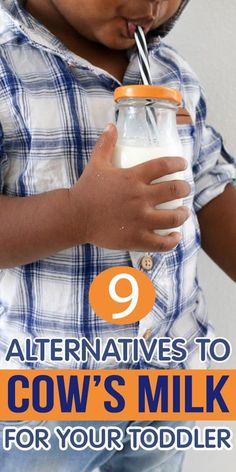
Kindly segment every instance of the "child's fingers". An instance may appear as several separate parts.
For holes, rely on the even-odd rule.
[[[155,205],[167,202],[178,199],[185,198],[191,193],[191,187],[189,183],[183,180],[175,180],[148,185],[146,188],[147,193],[146,194],[151,204]]]
[[[117,139],[117,130],[114,124],[109,124],[105,129],[103,133],[99,138],[97,141],[92,154],[92,158],[98,160],[96,159],[102,160],[107,162],[111,162],[112,157],[116,143]]]
[[[182,226],[189,217],[190,215],[190,211],[187,207],[183,206],[173,210],[153,209],[149,214],[147,220],[148,225],[151,230],[159,229],[163,229],[176,228]]]
[[[137,176],[144,182],[149,183],[161,177],[178,172],[183,171],[187,168],[187,162],[185,158],[179,157],[164,157],[160,158],[154,159],[139,165],[133,167]]]
[[[139,250],[143,250],[145,247],[145,251],[154,252],[167,252],[174,249],[180,242],[182,238],[182,234],[179,232],[173,232],[168,235],[164,236],[161,236],[157,234],[152,231],[153,232],[144,232],[143,235],[143,241],[141,242],[142,248]],[[136,250],[138,250],[137,247]]]

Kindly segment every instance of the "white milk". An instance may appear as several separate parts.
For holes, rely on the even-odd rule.
[[[176,145],[171,147],[143,147],[133,146],[117,145],[114,152],[113,159],[113,163],[116,167],[123,168],[127,168],[135,166],[156,158],[168,156],[182,156],[182,151],[181,146]],[[184,180],[184,172],[179,172],[167,175],[153,181],[153,183],[170,181],[175,180]],[[177,199],[169,202],[163,203],[156,206],[156,208],[167,209],[175,209],[178,207],[183,205],[183,199]],[[157,233],[161,235],[165,235],[169,234],[174,231],[180,231],[180,228],[170,228],[172,229],[158,230],[157,229]]]

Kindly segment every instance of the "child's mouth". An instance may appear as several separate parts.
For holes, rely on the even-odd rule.
[[[129,21],[127,23],[128,33],[128,37],[129,35],[130,39],[133,39],[134,37],[135,32],[137,28],[137,25]]]
[[[146,19],[148,20],[134,22],[129,20],[125,20],[127,21],[127,30],[128,36],[130,39],[134,39],[134,35],[137,28],[137,26],[142,26],[143,29],[145,34],[147,34],[149,30],[150,30],[153,23],[153,19]]]

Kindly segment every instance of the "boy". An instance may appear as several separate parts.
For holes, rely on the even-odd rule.
[[[14,337],[23,341],[27,337],[86,337],[91,341],[98,336],[104,341],[109,337],[162,336],[187,337],[189,358],[183,367],[195,367],[197,362],[194,349],[193,338],[210,334],[203,298],[196,276],[197,255],[200,244],[200,233],[196,216],[197,210],[203,238],[203,246],[211,256],[232,278],[236,279],[236,192],[232,185],[235,173],[233,158],[226,153],[219,135],[205,126],[206,106],[198,81],[186,63],[174,51],[159,40],[169,30],[187,2],[179,0],[58,0],[29,0],[23,3],[16,0],[1,1],[1,92],[0,119],[2,130],[0,172],[1,197],[0,202],[1,227],[0,232],[0,343],[2,368],[23,366],[16,360],[11,363],[4,360],[7,348]],[[180,89],[183,95],[183,105],[189,111],[193,124],[179,125],[185,155],[191,163],[186,173],[188,181],[150,185],[155,178],[185,169],[187,163],[181,158],[163,158],[126,170],[114,169],[110,162],[116,139],[116,129],[111,124],[99,140],[103,128],[113,120],[113,90],[121,84],[138,83],[140,78],[133,35],[137,24],[143,26],[149,42],[150,59],[154,83]],[[123,327],[106,324],[96,317],[88,303],[88,289],[95,276],[112,265],[131,265],[144,271],[143,253],[149,250],[149,275],[156,289],[156,303],[152,312],[139,323]],[[89,472],[100,464],[104,470],[125,471],[140,470],[181,471],[182,454],[132,452],[127,441],[124,454],[81,452],[77,455],[52,451],[49,462],[43,454],[12,454],[11,461],[2,453],[3,472],[8,472],[18,464],[33,471],[50,469]],[[176,198],[185,198],[185,206],[173,211],[155,211],[156,204]],[[184,224],[182,241],[178,232],[162,237],[153,233],[153,229],[175,227]],[[53,367],[49,360],[45,363],[26,363],[23,367],[38,368]],[[158,359],[147,365],[141,358],[141,368],[159,367]],[[100,367],[89,360],[83,368]],[[81,368],[80,362],[71,362],[70,368]],[[123,366],[117,363],[108,367],[119,368]],[[62,361],[57,367],[69,367]],[[191,216],[186,207],[192,207]],[[126,368],[134,367],[131,362]]]

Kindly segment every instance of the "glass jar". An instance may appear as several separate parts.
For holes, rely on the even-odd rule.
[[[119,87],[115,90],[114,97],[116,104],[116,116],[118,132],[118,138],[113,157],[113,163],[116,167],[127,168],[140,164],[152,159],[167,156],[183,156],[183,152],[181,142],[178,134],[176,120],[176,113],[182,100],[181,93],[178,91],[170,88],[152,85],[132,85]],[[163,182],[174,180],[184,180],[184,172],[179,172],[164,176],[151,183]],[[157,208],[168,209],[175,209],[183,204],[182,198],[157,205]],[[168,230],[158,230],[158,234],[165,235],[175,231],[180,231],[180,228],[173,228]]]

